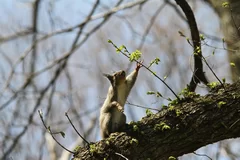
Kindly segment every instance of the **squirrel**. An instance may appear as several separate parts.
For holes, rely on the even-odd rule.
[[[107,77],[111,84],[108,91],[107,97],[102,106],[100,112],[100,125],[101,135],[104,139],[108,137],[111,133],[116,132],[123,131],[125,127],[126,123],[126,117],[124,113],[124,105],[131,90],[137,78],[138,73],[139,69],[143,66],[139,63],[137,63],[135,70],[126,77],[126,75],[125,71],[121,70],[117,72],[116,71],[113,75],[105,74],[103,75]]]

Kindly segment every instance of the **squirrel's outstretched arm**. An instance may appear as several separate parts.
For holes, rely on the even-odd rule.
[[[135,70],[131,72],[126,78],[126,82],[128,87],[127,88],[127,96],[130,92],[130,91],[134,85],[138,75],[139,69],[143,66],[139,63],[137,63],[137,65],[135,69],[133,69]],[[142,64],[142,61],[141,62]]]

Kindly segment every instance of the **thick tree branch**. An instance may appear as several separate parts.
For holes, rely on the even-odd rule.
[[[193,43],[194,53],[194,72],[191,81],[189,85],[189,90],[191,91],[195,91],[197,84],[201,82],[205,84],[206,86],[208,83],[208,81],[203,71],[202,57],[201,44],[198,27],[192,10],[188,3],[187,4],[186,0],[175,0],[178,5],[180,6],[184,13],[188,21],[189,27],[190,27],[191,35]]]
[[[240,81],[237,82],[231,85],[226,85],[225,89],[215,89],[215,91],[205,96],[193,96],[195,97],[187,100],[167,109],[164,109],[156,114],[149,115],[140,121],[130,125],[126,133],[117,133],[111,134],[110,138],[97,142],[88,148],[81,148],[75,154],[73,160],[85,159],[89,159],[93,160],[98,159],[123,159],[118,155],[120,154],[127,158],[133,160],[138,159],[148,159],[146,158],[164,160],[171,156],[177,157],[185,154],[190,153],[203,146],[226,139],[232,138],[236,138],[240,136]]]

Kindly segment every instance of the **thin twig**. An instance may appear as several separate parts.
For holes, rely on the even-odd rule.
[[[147,109],[158,111],[161,111],[159,110],[154,108],[146,107],[139,105],[133,104],[129,102],[126,103],[126,104],[137,107]]]
[[[165,2],[162,4],[161,5],[156,11],[153,15],[150,20],[150,22],[147,27],[142,37],[143,37],[140,43],[138,48],[140,49],[138,50],[141,50],[143,46],[147,36],[149,32],[157,17],[162,10],[166,5],[166,2]]]
[[[71,125],[79,136],[85,141],[83,142],[85,142],[89,145],[91,144],[81,135],[73,124],[67,113],[68,112],[65,112],[65,116],[66,116]]]
[[[206,60],[204,56],[202,56],[202,58],[205,63],[208,67],[215,77],[219,82],[224,89],[225,89],[225,87],[221,80],[220,80],[216,74],[210,66]]]
[[[230,4],[228,4],[229,6],[231,18],[234,25],[237,31],[237,33],[240,39],[240,32],[239,28],[236,23],[234,19],[233,15],[232,11],[233,12],[232,8]]]
[[[213,159],[208,156],[209,155],[203,154],[199,154],[195,152],[192,153],[199,156],[203,156],[208,158],[208,159],[212,160]]]
[[[115,152],[115,154],[127,160],[128,160],[128,158],[119,153]]]
[[[71,151],[65,147],[59,142],[58,142],[54,136],[52,135],[55,134],[51,131],[50,127],[47,127],[43,119],[43,118],[42,114],[40,110],[38,110],[39,115],[44,126],[46,130],[50,133],[52,137],[56,142],[57,144],[70,153],[75,154],[73,153],[75,152]]]

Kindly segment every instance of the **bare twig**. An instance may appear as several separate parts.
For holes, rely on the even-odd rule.
[[[32,29],[28,29],[21,31],[17,32],[12,35],[11,35],[4,37],[0,37],[0,44],[2,44],[10,41],[20,37],[26,36],[32,34]]]
[[[79,136],[84,140],[84,142],[88,144],[89,145],[91,144],[81,135],[73,124],[66,111],[65,114],[65,115],[69,121],[71,125]]]
[[[198,156],[201,156],[206,157],[211,160],[213,159],[208,156],[209,155],[203,154],[199,154],[195,152],[192,153]]]
[[[156,11],[153,15],[150,20],[150,22],[147,27],[142,37],[143,37],[140,43],[138,48],[140,49],[138,50],[141,50],[143,46],[147,36],[149,32],[157,17],[162,10],[166,5],[166,3],[165,3],[161,4],[161,5]]]
[[[126,104],[137,107],[147,109],[158,111],[161,111],[158,109],[148,107],[146,107],[139,105],[133,104],[129,102],[126,103]]]
[[[238,36],[240,39],[240,29],[237,25],[233,16],[233,10],[230,4],[227,5],[229,5],[230,13],[233,24],[235,27],[237,31]]]
[[[37,39],[38,25],[38,18],[39,8],[40,0],[36,0],[33,4],[33,11],[32,20],[33,30],[32,43],[34,44]],[[37,55],[36,57],[37,51],[37,46],[38,46],[36,42],[36,46],[35,44],[32,51],[31,64],[30,69],[30,73],[34,73],[35,69],[36,61]]]
[[[46,125],[43,119],[43,118],[42,114],[40,110],[38,110],[39,115],[44,126],[46,130],[50,133],[52,137],[56,142],[57,144],[70,153],[75,154],[73,153],[75,152],[71,151],[65,147],[59,142],[58,142],[54,136],[52,135],[55,134],[51,131],[50,126],[48,128]]]
[[[125,159],[126,160],[128,160],[128,158],[119,153],[115,152],[115,154]]]

